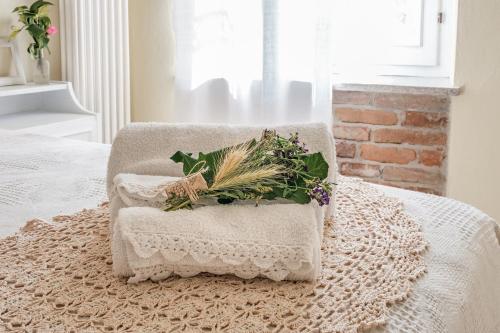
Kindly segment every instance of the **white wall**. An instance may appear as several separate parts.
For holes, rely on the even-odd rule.
[[[455,84],[464,87],[464,94],[452,99],[450,126],[450,142],[448,172],[448,195],[476,206],[500,222],[500,0],[459,0],[458,35],[456,57]]]
[[[171,0],[129,0],[129,11],[131,78],[131,91],[132,121],[165,121],[169,119],[169,114],[172,110],[173,101],[174,61],[174,38],[171,26]]]
[[[18,19],[16,14],[11,13],[14,8],[20,5],[30,5],[34,0],[0,0],[0,36],[4,36],[6,37],[10,34],[12,25],[21,25],[17,21]],[[51,38],[49,45],[52,54],[49,57],[51,68],[51,80],[61,80],[60,45],[59,34],[57,34]],[[17,40],[20,52],[23,58],[23,62],[28,81],[30,81],[32,77],[32,61],[26,50],[30,42],[30,38],[28,32],[23,32],[18,35]],[[10,66],[10,54],[7,55],[5,52],[0,54],[0,73],[7,74]],[[58,0],[50,0],[55,5],[50,7],[49,13],[54,25],[59,28]]]
[[[172,109],[174,70],[174,38],[171,27],[171,0],[129,0],[131,76],[132,121],[166,121],[169,117],[168,111]],[[16,24],[17,19],[16,15],[11,13],[12,9],[23,4],[30,5],[34,0],[0,0],[0,36],[8,36],[12,25]],[[49,43],[52,53],[49,57],[51,64],[51,79],[61,80],[60,40],[58,33]],[[28,80],[31,80],[32,60],[26,51],[30,38],[27,33],[23,33],[18,36],[19,48],[23,57],[23,61]],[[6,53],[0,53],[0,74],[9,72],[10,62],[10,56]],[[58,0],[52,0],[55,6],[51,6],[50,13],[54,25],[59,26]]]

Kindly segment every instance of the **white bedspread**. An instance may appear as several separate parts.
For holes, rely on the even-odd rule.
[[[430,245],[425,258],[428,269],[428,273],[418,281],[410,298],[400,305],[391,308],[389,324],[385,330],[377,330],[377,332],[412,332],[489,333],[500,332],[500,231],[496,222],[478,209],[452,199],[376,185],[388,195],[400,198],[403,202],[408,213],[421,223],[425,237]]]
[[[52,216],[77,212],[83,208],[93,208],[106,199],[105,184],[106,167],[110,146],[101,144],[65,139],[0,131],[0,237],[13,233],[29,219],[37,218],[50,220]]]
[[[410,299],[391,308],[387,327],[376,332],[480,332],[489,333],[500,332],[500,245],[497,237],[500,233],[495,222],[477,209],[450,199],[382,186],[377,186],[389,195],[399,197],[404,203],[409,213],[422,224],[426,239],[431,243],[426,258],[429,273],[418,281]],[[92,208],[105,198],[105,175],[109,146],[68,140],[28,135],[14,135],[0,131],[0,236],[13,233],[28,219],[36,217],[47,219],[51,216],[62,213],[71,213],[83,208]]]

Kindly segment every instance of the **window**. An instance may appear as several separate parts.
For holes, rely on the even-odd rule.
[[[327,68],[333,63],[333,81],[351,83],[386,83],[428,85],[450,85],[452,79],[457,0],[234,0],[176,0],[174,4],[175,11],[174,22],[177,44],[177,57],[186,66],[178,66],[179,77],[189,78],[189,85],[196,87],[213,78],[223,77],[232,80],[263,80],[267,82],[274,78],[287,79],[305,82],[310,81],[312,75],[331,73]]]
[[[400,81],[410,77],[434,79],[442,78],[444,82],[451,82],[454,54],[454,44],[456,12],[454,0],[334,0],[332,11],[332,54],[336,81],[359,82],[399,77]]]

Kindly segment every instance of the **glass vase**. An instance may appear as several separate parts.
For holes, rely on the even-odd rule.
[[[41,51],[40,50],[39,56],[34,59],[33,62],[33,82],[37,84],[48,84],[50,79],[50,64],[48,60],[44,56],[43,52]]]

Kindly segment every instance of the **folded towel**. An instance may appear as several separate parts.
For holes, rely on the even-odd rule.
[[[155,208],[145,207],[124,208],[119,211],[115,226],[115,230],[125,250],[125,258],[133,276],[128,281],[132,283],[149,279],[159,280],[175,274],[185,277],[192,276],[202,272],[217,274],[233,274],[242,278],[266,277],[276,281],[285,280],[313,280],[318,276],[320,269],[320,242],[317,226],[315,208],[311,205],[287,204],[263,205],[256,207],[252,205],[232,205],[203,206],[194,210],[180,210],[172,212],[165,212]],[[121,265],[113,252],[113,264]]]
[[[183,276],[190,276],[203,272],[218,274],[232,273],[243,278],[252,278],[259,275],[276,280],[314,280],[320,270],[320,237],[322,233],[323,212],[315,202],[307,205],[294,204],[288,201],[263,201],[258,208],[251,201],[238,204],[209,206],[166,213],[156,208],[163,206],[166,197],[162,191],[165,186],[180,179],[176,177],[118,174],[114,179],[112,206],[112,216],[115,226],[111,229],[112,235],[113,270],[117,276],[134,276],[128,281],[137,282],[149,279],[162,279],[173,273]]]
[[[167,196],[163,191],[165,186],[181,179],[181,177],[156,176],[129,174],[122,174],[115,175],[113,182],[114,184],[113,193],[119,196],[126,207],[137,207],[146,206],[159,208],[165,205],[165,203]]]
[[[115,221],[121,208],[130,207],[155,207],[159,208],[163,206],[166,199],[161,190],[166,184],[179,180],[181,177],[155,176],[130,174],[122,173],[115,176],[113,180],[113,187],[110,194],[110,207],[111,223],[109,227],[111,238],[111,248],[113,255],[113,271],[115,275],[125,277],[133,275],[127,260],[126,250],[119,231],[114,228]]]

